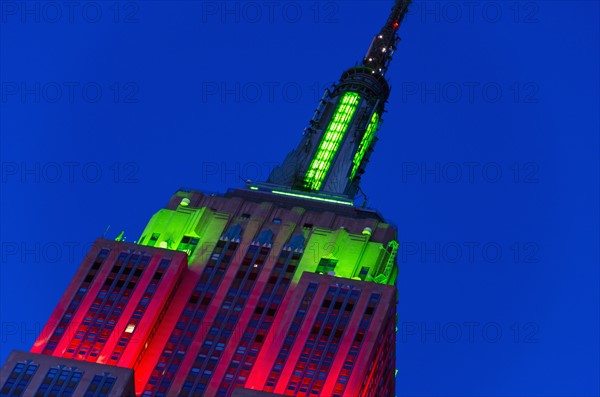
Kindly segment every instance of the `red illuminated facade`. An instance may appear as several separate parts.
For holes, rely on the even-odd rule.
[[[145,247],[136,244],[98,239],[89,252],[32,348],[30,352],[123,367],[134,368],[159,326],[187,266],[187,255],[181,252]]]
[[[391,347],[395,341],[395,306],[396,296],[394,287],[354,280],[341,280],[337,277],[308,273],[304,273],[286,305],[288,309],[282,313],[281,321],[269,344],[261,349],[246,387],[287,395],[300,396],[318,395],[335,397],[346,396],[394,396],[394,374],[395,352]]]
[[[356,265],[354,278],[323,274],[318,268],[339,258],[331,273],[343,273],[347,261],[371,265],[364,278],[371,280],[390,258],[387,251],[375,261],[367,254],[362,261],[351,253],[346,257],[334,251],[381,249],[381,243],[395,240],[396,232],[376,212],[300,198],[283,198],[275,202],[273,192],[244,189],[217,196],[187,191],[178,191],[166,207],[154,216],[147,229],[149,233],[138,244],[98,239],[84,260],[30,352],[37,354],[133,369],[137,396],[231,396],[236,388],[297,396],[392,396],[394,388],[394,361],[395,317],[396,290],[394,286],[360,279],[365,267]],[[178,246],[194,247],[186,252],[143,245],[158,244],[174,229],[180,234]],[[190,237],[191,231],[199,228],[207,238]],[[177,228],[178,216],[185,217],[186,228]],[[339,245],[328,242],[347,239],[355,241]]]

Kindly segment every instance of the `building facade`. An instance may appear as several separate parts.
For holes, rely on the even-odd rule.
[[[394,397],[397,254],[399,246],[396,230],[376,211],[355,206],[354,199],[374,144],[390,90],[385,76],[398,40],[397,31],[410,2],[397,0],[385,25],[375,37],[361,65],[344,72],[338,84],[327,90],[299,145],[264,183],[250,183],[217,196],[182,188],[151,218],[137,243],[97,239],[29,353],[14,352],[0,372],[0,396],[142,396],[146,397],[205,396],[261,396]]]

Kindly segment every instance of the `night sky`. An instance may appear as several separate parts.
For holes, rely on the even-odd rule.
[[[400,29],[402,39],[388,74],[392,90],[377,144],[362,183],[368,202],[398,228],[400,242],[397,362],[397,396],[598,396],[599,390],[599,90],[599,5],[597,1],[448,2],[415,2]],[[386,18],[393,1],[307,1],[201,1],[76,2],[5,2],[0,3],[1,250],[0,285],[0,363],[12,349],[28,350],[64,291],[91,242],[105,234],[112,239],[123,229],[128,242],[137,240],[147,221],[181,187],[221,193],[248,180],[265,180],[270,170],[297,144],[325,88],[361,59]]]

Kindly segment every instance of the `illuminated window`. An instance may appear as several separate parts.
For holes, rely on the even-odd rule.
[[[346,133],[356,111],[361,98],[359,94],[352,92],[347,92],[341,98],[336,108],[330,123],[325,132],[305,175],[304,182],[305,187],[312,190],[320,190],[328,171]]]
[[[350,179],[353,180],[360,165],[371,143],[377,129],[379,121],[379,117],[378,113],[374,112],[366,131],[360,143],[356,153],[353,160],[353,167],[351,171]]]

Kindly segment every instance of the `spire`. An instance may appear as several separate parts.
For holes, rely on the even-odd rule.
[[[390,91],[388,83],[384,76],[388,68],[399,39],[397,32],[412,0],[396,0],[387,21],[379,33],[375,36],[361,65],[351,68],[343,73],[337,85],[327,89],[306,129],[298,147],[287,156],[282,165],[274,169],[267,180],[267,184],[276,185],[278,189],[285,189],[338,197],[344,199],[353,199],[359,189],[359,183],[377,140],[376,136]]]
[[[411,0],[397,0],[386,23],[378,34],[374,38],[362,62],[363,66],[369,67],[376,73],[385,74],[390,63],[397,44],[399,40],[397,32],[407,10]]]

